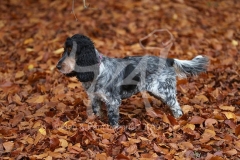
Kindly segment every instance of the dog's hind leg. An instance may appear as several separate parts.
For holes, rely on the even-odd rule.
[[[154,81],[153,84],[155,85],[149,87],[147,90],[149,92],[158,99],[162,100],[163,102],[169,106],[174,116],[175,117],[177,118],[183,115],[183,113],[181,107],[180,107],[176,97],[176,89],[175,84],[176,86],[176,80],[171,78],[166,78],[164,82]]]
[[[175,118],[177,118],[183,115],[183,113],[181,107],[180,107],[178,102],[176,98],[176,95],[171,94],[170,96],[170,94],[166,94],[166,92],[164,93],[158,93],[150,91],[151,94],[158,99],[162,101],[169,106]]]

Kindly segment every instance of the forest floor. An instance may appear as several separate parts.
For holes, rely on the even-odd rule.
[[[102,160],[123,159],[139,159],[143,160],[160,159],[205,159],[209,160],[240,159],[240,35],[240,1],[236,0],[220,1],[203,0],[199,1],[170,0],[153,1],[143,0],[113,1],[85,0],[89,8],[84,9],[82,0],[60,0],[56,1],[46,0],[10,0],[0,2],[0,103],[0,159],[16,159],[20,160],[35,159],[97,159]],[[177,86],[177,98],[185,114],[180,118],[175,119],[165,104],[148,95],[144,99],[140,93],[123,101],[120,110],[120,128],[114,129],[109,126],[106,118],[95,118],[87,116],[89,101],[80,83],[74,78],[65,77],[55,67],[62,54],[65,39],[77,33],[85,34],[93,40],[97,49],[105,55],[112,57],[122,57],[136,55],[156,55],[160,56],[158,51],[145,50],[139,46],[139,40],[157,29],[166,29],[170,31],[176,40],[166,56],[181,59],[191,59],[198,55],[206,55],[210,60],[207,72],[195,77],[179,80]],[[166,39],[167,33],[160,32],[157,37],[150,39],[146,45],[159,46],[162,39]],[[152,109],[145,110],[144,101],[151,103]],[[103,112],[106,116],[106,108]]]

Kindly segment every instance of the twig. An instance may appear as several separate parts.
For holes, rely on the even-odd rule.
[[[89,5],[86,5],[86,1],[84,0],[83,1],[84,10],[85,9],[87,9]]]
[[[74,16],[76,20],[77,22],[78,20],[78,19],[75,13],[74,8],[74,4],[75,0],[72,0],[72,9],[71,13],[75,15]],[[89,5],[86,5],[86,1],[84,0],[83,1],[83,5],[84,9],[97,9],[95,8],[89,8]]]
[[[164,48],[173,43],[174,39],[173,35],[172,34],[169,30],[165,29],[158,29],[156,30],[155,30],[146,36],[142,38],[139,40],[140,46],[144,49],[159,49]],[[170,36],[170,40],[166,42],[167,43],[162,42],[162,46],[161,48],[159,47],[145,47],[142,43],[142,41],[148,38],[153,35],[154,35],[154,33],[158,32],[162,32],[164,31],[168,32]]]
[[[169,52],[172,45],[173,45],[174,37],[170,31],[166,29],[159,29],[155,30],[146,36],[140,39],[139,41],[140,45],[143,49],[150,50],[155,50],[155,49],[159,50],[160,57],[165,58],[166,58]],[[142,41],[148,38],[153,35],[157,32],[164,32],[164,31],[168,32],[168,33],[170,36],[170,40],[164,43],[165,42],[162,42],[162,46],[158,47],[145,47],[142,43]]]
[[[74,11],[74,0],[72,0],[72,11],[71,12],[74,16],[76,21],[78,21],[78,17],[77,19],[75,12]]]

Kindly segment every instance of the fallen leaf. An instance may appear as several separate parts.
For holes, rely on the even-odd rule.
[[[238,46],[238,41],[234,40],[232,40],[232,45],[234,46]]]
[[[236,149],[233,149],[225,151],[225,153],[231,156],[232,156],[238,153]]]
[[[60,142],[58,138],[51,138],[50,141],[50,148],[52,152],[54,150],[59,146]]]
[[[96,154],[96,160],[106,160],[107,158],[107,157],[106,153],[102,153],[100,154]]]
[[[60,48],[54,51],[52,52],[55,54],[62,54],[64,52],[64,48]]]
[[[193,106],[188,105],[184,105],[181,107],[184,114],[188,114],[186,113],[191,112],[194,110]]]
[[[193,116],[190,121],[189,123],[192,124],[202,124],[203,123],[205,119],[199,116]]]
[[[170,124],[171,124],[166,114],[163,114],[163,118],[162,116],[163,122]]]
[[[36,158],[39,159],[43,159],[47,157],[48,155],[48,153],[42,153],[44,154],[34,155],[32,156]]]
[[[199,103],[202,103],[200,102],[204,103],[209,101],[207,97],[204,95],[198,95],[193,98]]]
[[[218,124],[218,121],[215,119],[209,118],[205,120],[205,124],[208,128],[213,127],[214,129],[213,125],[215,124]]]
[[[18,79],[23,77],[24,76],[24,72],[23,71],[19,71],[15,74],[15,78]]]
[[[223,160],[225,159],[219,156],[213,156],[209,159],[212,160]]]
[[[4,141],[3,146],[5,150],[5,152],[11,152],[12,151],[14,147],[14,143],[10,141],[6,142],[5,143]]]
[[[52,160],[52,156],[48,156],[44,159],[47,160]]]
[[[183,128],[190,128],[191,130],[195,130],[195,125],[193,124],[188,123],[188,125],[187,123],[184,127],[183,125]]]
[[[236,115],[234,113],[230,112],[222,112],[227,118],[228,119],[233,119],[235,122],[237,120]]]
[[[128,157],[122,154],[118,154],[115,158],[117,160],[130,160]]]
[[[231,106],[220,106],[219,108],[223,110],[234,112],[235,111],[235,107]]]
[[[39,128],[39,132],[43,135],[45,136],[46,134],[46,130],[43,128]]]
[[[194,149],[194,147],[192,143],[188,142],[181,142],[178,146],[182,149]]]
[[[43,103],[45,101],[46,97],[45,95],[38,95],[33,97],[32,97],[26,101],[29,103]]]
[[[59,145],[64,148],[68,147],[68,142],[64,139],[59,139],[60,144]]]
[[[240,125],[237,125],[235,129],[235,133],[237,137],[238,136],[240,135]]]
[[[29,64],[28,66],[28,70],[32,70],[34,67],[34,65],[33,64]]]
[[[12,118],[11,123],[12,127],[14,127],[20,123],[24,117],[24,113],[20,112],[19,113],[15,115],[13,119]]]
[[[33,42],[34,41],[33,38],[29,38],[24,40],[24,44],[28,44]]]
[[[129,154],[131,154],[129,155],[133,154],[137,152],[137,145],[135,144],[133,144],[129,146],[126,150],[128,153]]]

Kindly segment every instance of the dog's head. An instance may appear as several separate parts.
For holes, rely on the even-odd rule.
[[[56,67],[61,72],[67,76],[75,76],[82,82],[92,81],[94,77],[94,73],[97,68],[96,67],[99,61],[98,57],[97,57],[95,48],[93,42],[87,37],[83,35],[77,34],[69,38],[66,39],[66,40],[63,54]],[[91,68],[90,70],[88,69]]]

